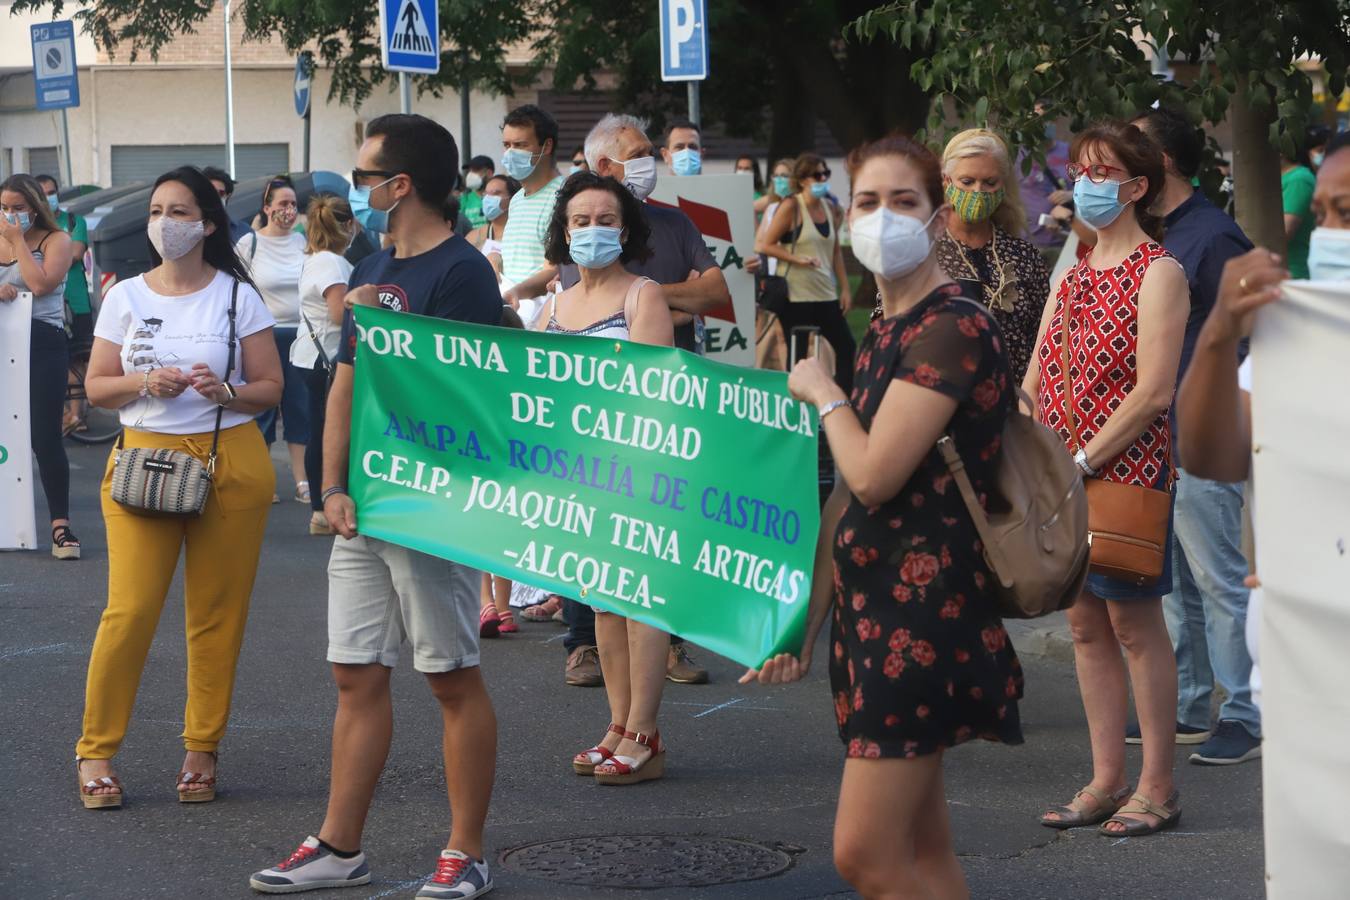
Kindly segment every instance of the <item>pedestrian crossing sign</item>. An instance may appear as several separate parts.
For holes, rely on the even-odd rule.
[[[438,0],[379,0],[382,63],[385,70],[426,74],[438,73],[440,62],[440,49]]]

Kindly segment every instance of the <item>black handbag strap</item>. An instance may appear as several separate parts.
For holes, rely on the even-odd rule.
[[[232,287],[230,304],[228,310],[229,325],[227,359],[225,373],[222,379],[222,384],[228,383],[234,367],[236,350],[236,325],[237,299],[239,287],[239,280],[235,278]],[[224,405],[218,405],[211,449],[206,466],[207,473],[214,474],[220,431],[224,409]]]

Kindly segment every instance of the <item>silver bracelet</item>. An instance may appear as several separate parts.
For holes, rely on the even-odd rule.
[[[820,408],[819,413],[819,419],[822,423],[826,417],[837,409],[851,405],[849,400],[845,399],[839,399],[831,402]]]

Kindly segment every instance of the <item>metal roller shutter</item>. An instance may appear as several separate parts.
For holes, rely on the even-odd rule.
[[[60,159],[57,147],[42,147],[40,148],[28,148],[27,153],[27,174],[36,175],[51,175],[58,178],[59,184]]]
[[[223,145],[115,145],[111,148],[112,186],[142,181],[151,183],[162,174],[183,165],[225,167],[225,149]],[[237,180],[243,180],[286,172],[289,168],[289,145],[285,143],[235,144]]]

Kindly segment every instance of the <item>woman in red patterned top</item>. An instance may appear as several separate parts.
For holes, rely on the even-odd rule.
[[[1098,230],[1097,245],[1081,262],[1061,275],[1042,318],[1036,354],[1022,386],[1037,402],[1039,418],[1062,436],[1086,477],[1168,490],[1172,488],[1170,412],[1190,295],[1182,268],[1155,240],[1161,222],[1146,211],[1164,184],[1161,150],[1132,124],[1104,123],[1082,132],[1073,143],[1069,168],[1078,216]],[[1172,590],[1170,539],[1162,578],[1144,586],[1093,574],[1068,616],[1073,636],[1077,671],[1091,738],[1094,777],[1067,805],[1047,811],[1041,823],[1057,829],[1102,823],[1102,834],[1126,836],[1149,834],[1177,823],[1181,808],[1173,780],[1177,678],[1174,654],[1162,614],[1161,597]],[[1143,739],[1143,767],[1132,797],[1125,773],[1126,673],[1120,649],[1124,649]],[[1075,420],[1071,425],[1065,408],[1064,322],[1067,315]]]

